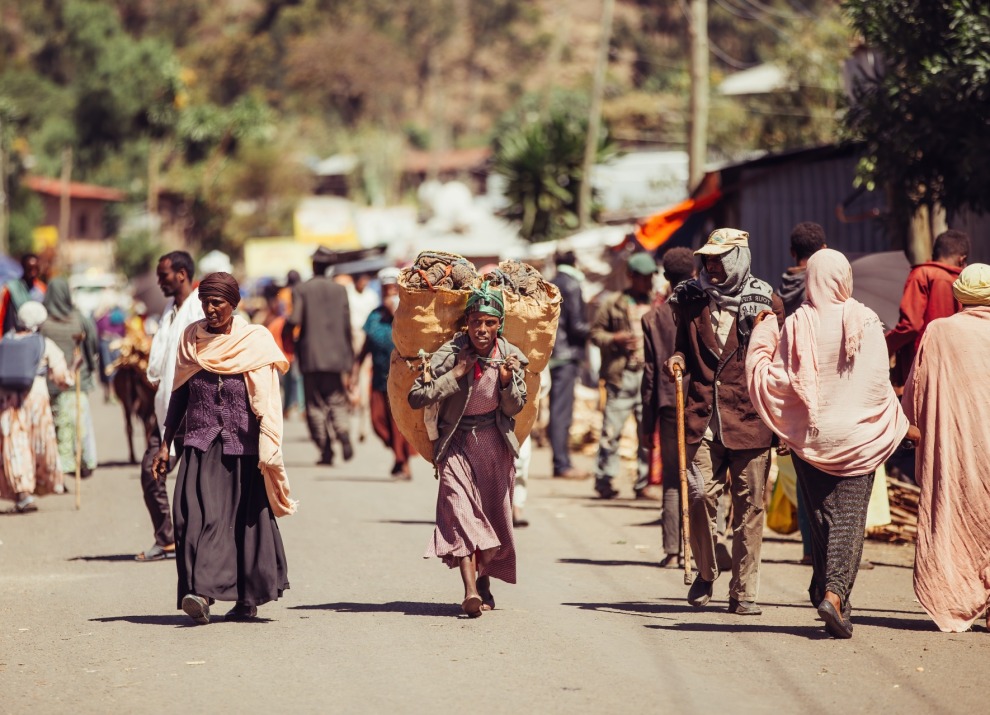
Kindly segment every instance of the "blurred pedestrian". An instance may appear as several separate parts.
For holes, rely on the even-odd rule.
[[[585,280],[583,273],[577,268],[576,253],[571,249],[564,247],[558,249],[555,258],[557,273],[551,281],[561,293],[560,311],[556,337],[550,362],[550,416],[548,430],[553,462],[553,477],[567,479],[588,479],[590,474],[573,466],[571,462],[569,437],[573,416],[576,383],[586,354],[590,327],[581,287]]]
[[[99,367],[97,330],[92,321],[75,308],[68,283],[64,278],[54,278],[49,284],[43,303],[49,315],[41,327],[41,333],[55,343],[70,362],[74,362],[77,346],[82,359],[79,363],[81,389],[77,405],[77,391],[66,387],[58,381],[50,380],[48,384],[58,441],[61,468],[64,473],[75,472],[77,432],[77,409],[80,417],[78,423],[81,429],[82,454],[81,475],[90,476],[97,466],[96,440],[88,395],[94,387],[93,377]]]
[[[285,397],[283,403],[283,412],[286,418],[292,417],[296,410],[305,411],[305,399],[303,389],[302,375],[296,353],[296,343],[298,328],[293,328],[286,331],[283,325],[283,334],[281,344],[287,355],[290,355],[290,369],[283,377],[283,392]],[[287,321],[293,310],[294,303],[293,298],[294,292],[301,280],[299,272],[295,270],[291,270],[287,273],[286,284],[279,292],[279,301]]]
[[[787,321],[781,334],[772,311],[763,311],[757,318],[746,363],[748,390],[757,413],[791,450],[798,481],[811,521],[813,568],[809,596],[833,638],[851,638],[851,595],[862,556],[868,508],[876,470],[883,465],[907,434],[909,426],[889,380],[889,364],[884,353],[883,330],[877,314],[853,298],[852,267],[840,252],[825,248],[815,253],[807,263],[807,299]]]
[[[928,326],[933,320],[953,315],[961,310],[961,304],[953,297],[953,283],[966,265],[970,250],[970,240],[966,233],[956,230],[948,230],[939,235],[934,241],[932,260],[913,267],[906,281],[900,305],[900,316],[898,322],[885,336],[889,356],[895,358],[896,362],[892,376],[895,387],[900,388],[904,386],[917,349]]]
[[[635,253],[627,259],[627,275],[629,286],[626,290],[606,296],[599,307],[591,327],[591,339],[602,351],[600,375],[605,382],[606,395],[595,477],[595,491],[604,499],[612,499],[619,494],[613,483],[620,470],[619,443],[623,428],[630,415],[635,418],[637,429],[637,477],[633,489],[637,498],[655,498],[649,490],[649,454],[652,441],[642,435],[642,407],[641,384],[645,363],[642,318],[651,310],[654,299],[653,281],[658,269],[654,258],[646,253]]]
[[[782,277],[778,293],[783,301],[785,317],[790,316],[804,303],[808,259],[818,251],[827,247],[824,230],[819,224],[811,222],[801,222],[793,228],[790,237],[790,254],[795,264],[787,269]],[[800,488],[797,492],[796,513],[803,546],[801,564],[812,565],[811,526]]]
[[[769,471],[773,433],[759,418],[750,399],[745,376],[745,357],[755,318],[762,312],[771,309],[783,324],[783,303],[767,283],[752,275],[748,232],[722,227],[713,231],[705,245],[694,253],[704,260],[700,277],[680,283],[670,297],[676,325],[675,354],[666,362],[665,371],[672,380],[674,363],[690,376],[685,408],[685,432],[688,449],[691,552],[700,570],[688,593],[687,600],[698,609],[708,604],[721,568],[716,558],[717,505],[727,489],[732,499],[732,561],[728,612],[739,615],[759,615],[762,611],[756,603],[764,521],[764,491]]]
[[[268,331],[234,314],[240,299],[238,282],[227,272],[213,272],[202,279],[197,290],[206,318],[190,325],[181,336],[176,359],[174,385],[161,446],[152,466],[156,476],[167,473],[171,446],[180,422],[186,423],[173,509],[176,539],[178,582],[177,606],[199,624],[210,623],[210,606],[215,600],[236,602],[225,620],[247,620],[256,617],[258,606],[279,598],[289,586],[285,553],[275,517],[295,512],[282,456],[282,411],[277,375],[289,366]]]
[[[664,375],[664,364],[674,354],[676,330],[672,308],[669,302],[664,302],[649,311],[641,322],[644,335],[644,370],[641,390],[643,403],[643,435],[653,435],[658,427],[660,435],[660,455],[662,466],[662,541],[665,555],[660,564],[665,568],[677,568],[681,549],[681,517],[680,478],[675,387]],[[662,262],[665,277],[672,288],[696,276],[695,257],[689,248],[672,248],[664,254]],[[686,394],[690,376],[685,376],[684,389]]]
[[[64,474],[59,463],[58,446],[47,386],[47,379],[67,390],[73,385],[73,378],[62,351],[51,341],[37,332],[48,316],[43,304],[36,301],[26,301],[18,311],[18,321],[24,329],[7,333],[0,348],[0,358],[4,363],[3,374],[29,369],[18,384],[0,382],[0,498],[14,501],[17,513],[37,511],[35,496],[64,492]],[[16,357],[11,351],[16,343],[18,348]],[[24,390],[23,381],[29,382],[30,386]]]
[[[39,257],[33,253],[26,253],[20,259],[22,273],[21,278],[10,280],[0,288],[0,333],[0,337],[15,328],[24,326],[17,326],[17,316],[19,308],[28,301],[43,302],[47,288],[46,284],[41,280],[41,267]]]
[[[343,459],[348,462],[354,456],[350,435],[348,390],[354,358],[351,317],[346,289],[325,275],[335,254],[321,246],[312,256],[314,277],[296,287],[292,313],[287,320],[285,332],[289,333],[298,327],[297,353],[303,378],[307,423],[312,440],[320,451],[319,464],[332,465],[334,460],[333,442],[339,442]]]
[[[172,451],[172,456],[164,472],[153,470],[153,463],[161,448],[167,414],[172,396],[177,352],[182,335],[188,326],[205,318],[197,290],[194,286],[195,264],[191,255],[184,251],[175,251],[160,257],[156,270],[158,285],[167,300],[158,329],[151,343],[147,372],[148,381],[156,388],[155,402],[156,429],[151,432],[141,466],[140,478],[145,504],[152,522],[155,542],[151,547],[136,555],[135,560],[143,562],[157,561],[175,557],[175,539],[167,483],[167,474],[177,463],[177,452],[181,451],[182,435],[178,433],[175,440],[178,448]]]
[[[917,452],[917,481],[921,490],[918,512],[918,535],[915,560],[914,589],[918,601],[943,632],[966,632],[978,617],[986,613],[986,627],[990,630],[990,492],[988,485],[990,462],[986,438],[990,421],[990,309],[990,266],[983,263],[966,266],[952,286],[954,295],[964,308],[961,313],[931,322],[921,340],[911,374],[904,388],[903,405],[908,418],[921,431]]]
[[[369,387],[371,423],[376,434],[393,453],[395,460],[390,474],[398,479],[407,480],[412,479],[410,460],[414,452],[410,444],[401,433],[391,411],[387,392],[389,368],[394,347],[392,333],[394,317],[399,301],[398,283],[399,269],[385,268],[378,275],[382,289],[382,304],[371,313],[362,327],[364,340],[354,364],[351,377],[352,395],[352,404],[358,403],[360,386],[359,373],[367,358],[371,358],[372,369]]]
[[[466,306],[467,330],[441,346],[430,359],[430,380],[425,375],[416,379],[407,399],[415,410],[439,403],[438,437],[434,442],[434,461],[440,482],[437,500],[436,527],[425,555],[440,557],[449,568],[459,568],[464,587],[462,610],[472,618],[496,607],[489,579],[497,578],[509,583],[516,583],[516,560],[512,520],[512,499],[516,458],[520,454],[512,420],[524,407],[527,395],[523,372],[528,360],[520,351],[501,336],[505,311],[503,294],[485,282],[480,289],[473,289]]]

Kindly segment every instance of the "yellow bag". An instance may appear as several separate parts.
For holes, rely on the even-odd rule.
[[[777,460],[778,472],[777,478],[766,515],[766,526],[779,534],[791,534],[798,530],[798,526],[796,502],[796,474],[793,466],[793,462],[790,456],[778,456]]]

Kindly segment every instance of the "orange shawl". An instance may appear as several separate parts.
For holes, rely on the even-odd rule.
[[[297,502],[289,497],[290,490],[281,448],[283,425],[281,398],[277,372],[285,373],[290,367],[268,330],[259,325],[250,325],[241,317],[235,316],[230,334],[209,333],[205,319],[194,322],[186,328],[178,347],[173,390],[178,389],[201,369],[220,375],[243,374],[251,408],[260,421],[259,456],[259,467],[263,475],[271,510],[277,516],[291,515],[296,511]]]

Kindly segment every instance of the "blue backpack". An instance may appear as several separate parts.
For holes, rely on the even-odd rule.
[[[44,337],[37,333],[25,336],[18,336],[13,332],[8,332],[0,341],[0,387],[7,390],[21,392],[30,390],[38,373],[44,355],[45,345]]]

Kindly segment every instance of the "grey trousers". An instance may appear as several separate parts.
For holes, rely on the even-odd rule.
[[[662,474],[662,540],[665,554],[679,554],[681,550],[681,513],[679,460],[677,434],[676,410],[673,406],[660,409],[659,419]]]
[[[642,402],[640,389],[643,370],[634,371],[628,370],[623,373],[621,388],[606,384],[606,398],[602,431],[600,439],[596,475],[596,487],[607,485],[619,474],[620,460],[618,449],[622,429],[631,413],[636,420],[638,440],[637,461],[637,479],[634,487],[637,492],[649,485],[649,442],[641,435],[642,415]]]
[[[698,445],[689,445],[688,449],[691,465],[689,472],[689,499],[692,554],[698,566],[700,577],[707,581],[714,581],[719,575],[715,554],[715,538],[717,530],[718,502],[725,490],[729,490],[732,502],[732,576],[729,586],[729,596],[740,601],[756,601],[759,587],[759,571],[764,521],[764,491],[769,472],[770,456],[769,449],[730,450],[719,441],[703,439]]]
[[[312,439],[321,452],[321,461],[328,463],[333,461],[333,439],[335,438],[343,444],[349,443],[350,413],[348,399],[343,385],[341,373],[327,372],[304,372],[303,379],[307,425]]]
[[[812,604],[818,607],[827,591],[837,594],[842,602],[844,615],[848,616],[850,611],[849,600],[862,558],[868,509],[875,473],[852,477],[837,477],[818,470],[794,454],[793,458],[797,479],[797,487],[807,508],[810,523],[813,570],[809,593]]]

